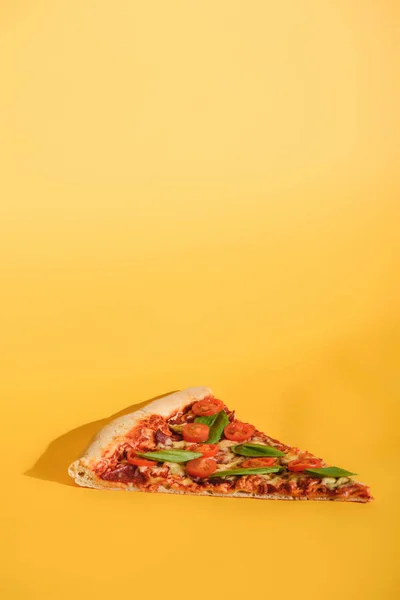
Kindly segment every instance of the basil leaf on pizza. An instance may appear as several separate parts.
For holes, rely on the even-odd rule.
[[[216,419],[210,427],[209,436],[207,442],[209,444],[215,444],[221,439],[223,432],[225,428],[229,423],[229,419],[225,411],[223,410],[216,415]]]
[[[219,414],[220,413],[218,413],[208,416],[204,416],[196,417],[193,422],[199,423],[206,424],[210,429],[215,422]]]
[[[320,477],[330,477],[335,478],[344,477],[348,477],[356,475],[356,474],[340,468],[334,466],[330,467],[316,468],[311,468],[305,469],[305,472],[312,475]]]
[[[223,477],[235,475],[236,476],[244,475],[265,474],[277,472],[281,471],[281,467],[276,467],[270,466],[272,467],[248,468],[243,468],[231,469],[223,471],[217,471],[209,477]]]
[[[229,424],[229,420],[226,412],[223,410],[215,414],[208,416],[203,416],[195,418],[195,423],[201,423],[206,425],[210,428],[209,435],[206,443],[213,444],[217,442],[221,439],[224,428]]]
[[[285,456],[285,453],[273,447],[265,445],[252,443],[247,443],[243,444],[240,444],[230,447],[230,450],[239,455],[251,457],[276,457]]]
[[[158,462],[170,462],[183,463],[200,457],[203,455],[200,453],[182,450],[174,450],[169,450],[152,451],[143,453],[137,453],[138,456],[151,460]]]

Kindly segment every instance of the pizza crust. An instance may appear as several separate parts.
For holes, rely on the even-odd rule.
[[[121,489],[126,487],[121,484],[121,488],[115,486],[115,482],[107,485],[108,482],[98,479],[89,465],[93,460],[100,459],[105,449],[110,447],[113,441],[125,435],[141,420],[155,414],[168,418],[173,414],[184,409],[187,405],[213,395],[212,391],[209,387],[199,386],[189,388],[166,396],[151,402],[142,409],[116,419],[107,425],[95,436],[83,455],[70,465],[68,472],[78,485],[98,489]],[[131,491],[137,491],[136,487]]]
[[[346,499],[338,497],[336,498],[328,498],[324,497],[311,499],[304,497],[295,498],[291,496],[285,495],[272,494],[260,495],[243,492],[223,493],[215,493],[208,490],[201,492],[197,492],[178,490],[173,490],[160,486],[156,493],[162,493],[184,495],[206,496],[236,498],[251,498],[267,500],[311,501],[323,501],[346,502],[368,503],[370,500],[364,500],[356,497]],[[144,491],[134,486],[127,486],[123,484],[118,485],[114,482],[105,482],[98,486],[97,481],[84,478],[80,478],[85,482],[79,484],[96,489],[107,489],[111,491],[141,492]]]
[[[327,498],[323,497],[319,498],[313,498],[301,497],[295,498],[290,496],[273,494],[260,495],[241,492],[236,492],[224,494],[222,493],[214,493],[209,491],[199,492],[188,492],[177,490],[169,490],[166,488],[161,487],[157,492],[174,494],[191,495],[201,496],[208,495],[206,496],[245,498],[252,498],[270,500],[279,500],[302,501],[326,501],[355,502],[364,503],[369,502],[358,498],[351,498],[347,499],[339,498]],[[127,490],[130,491],[142,491],[136,489],[134,490]]]

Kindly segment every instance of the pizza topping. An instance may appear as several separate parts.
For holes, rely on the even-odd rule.
[[[281,456],[285,456],[284,453],[277,449],[270,446],[260,444],[250,443],[245,444],[235,445],[230,448],[230,449],[237,454],[244,456],[255,457],[270,456],[277,457]]]
[[[210,444],[214,444],[220,440],[225,427],[229,424],[229,418],[225,411],[221,409],[221,412],[211,415],[207,417],[198,417],[195,419],[195,423],[202,423],[210,428],[210,432],[206,441]]]
[[[242,459],[232,454],[229,454],[222,457],[221,457],[219,453],[215,458],[218,464],[225,469],[228,470],[242,466],[241,465]]]
[[[129,464],[137,466],[154,466],[154,462],[138,456],[136,454],[133,450],[129,450],[127,453],[127,460]]]
[[[169,473],[173,475],[184,476],[185,473],[183,464],[170,462],[166,462],[163,466],[167,466],[168,467]]]
[[[169,425],[170,429],[174,432],[177,433],[182,434],[184,426],[184,424],[179,424],[175,425]]]
[[[197,452],[202,454],[204,458],[205,457],[214,457],[219,451],[219,447],[215,444],[196,444],[194,445],[189,447],[188,449],[193,452]]]
[[[155,447],[155,430],[151,429],[152,428],[146,426],[147,422],[143,423],[139,423],[132,431],[128,433],[126,437],[128,442],[134,443],[135,447],[142,449],[147,449],[151,447]]]
[[[372,499],[369,487],[359,483],[354,483],[354,484],[343,487],[335,492],[338,497],[347,498],[358,498],[364,501],[368,501]]]
[[[172,445],[172,441],[170,436],[163,432],[159,429],[158,428],[155,435],[156,441],[158,444],[167,445]]]
[[[130,458],[132,459],[128,460],[129,464],[135,465],[138,466],[143,466],[145,467],[154,466],[154,462],[138,457],[134,458]]]
[[[349,484],[349,483],[353,483],[353,481],[347,477],[340,477],[336,479],[335,480],[335,486],[333,487],[338,487]],[[323,478],[322,482],[326,485],[326,481],[324,481],[328,478]]]
[[[280,466],[270,466],[272,467],[264,466],[266,467],[250,468],[240,468],[228,470],[218,471],[211,475],[211,477],[239,476],[244,475],[263,474],[267,474],[280,471]]]
[[[334,478],[330,477],[323,477],[321,483],[331,490],[341,487],[350,483],[351,480],[349,478],[345,477]]]
[[[170,450],[162,450],[142,453],[138,453],[138,455],[149,460],[159,462],[168,462],[181,463],[189,461],[193,459],[201,457],[202,454],[183,450],[168,449]]]
[[[214,422],[210,428],[209,436],[207,442],[210,444],[214,444],[218,442],[221,438],[223,434],[224,430],[229,423],[229,419],[225,411],[220,411],[222,412],[218,413]]]
[[[234,421],[226,426],[224,429],[224,434],[227,439],[240,442],[247,440],[251,438],[255,430],[254,426],[238,421]]]
[[[186,472],[192,477],[198,477],[203,478],[208,477],[216,471],[217,465],[216,461],[212,458],[201,457],[203,458],[198,458],[187,463],[186,468]]]
[[[294,472],[298,472],[307,470],[311,468],[318,468],[322,466],[322,462],[320,459],[312,457],[305,457],[294,460],[290,461],[287,466],[290,471]]]
[[[128,483],[133,482],[138,483],[142,483],[145,481],[145,477],[141,474],[136,466],[128,464],[125,464],[113,470],[102,474],[101,478],[104,480],[123,483]]]
[[[219,414],[220,413],[218,413],[208,416],[204,416],[196,417],[195,420],[196,423],[201,423],[205,424],[210,427],[214,424]]]
[[[218,445],[222,450],[229,450],[230,452],[231,447],[236,445],[234,441],[226,439],[221,439]]]
[[[281,459],[281,463],[286,465],[293,461],[297,460],[300,457],[296,454],[287,454]]]
[[[343,477],[348,477],[356,475],[356,474],[340,468],[332,466],[333,467],[326,467],[320,468],[320,466],[315,465],[305,467],[306,472],[311,475],[315,477],[330,477],[334,478]],[[320,461],[321,465],[323,463]],[[290,464],[288,466],[290,469]]]
[[[185,441],[190,442],[204,442],[208,439],[210,430],[209,426],[203,423],[198,423],[190,423],[185,425],[183,429],[183,437]]]
[[[192,412],[197,416],[210,416],[219,413],[223,409],[224,405],[222,401],[215,398],[207,398],[200,401],[194,403],[192,407]]]
[[[253,458],[246,460],[245,461],[241,463],[241,468],[257,468],[267,466],[273,466],[275,463],[276,459],[272,457],[261,457],[257,458]]]
[[[172,445],[173,447],[173,449],[183,449],[185,448],[187,443],[183,440],[179,440],[181,441],[173,441]]]
[[[218,413],[210,416],[206,416],[198,417],[194,420],[197,423],[207,424],[210,429],[208,438],[206,441],[211,444],[214,444],[220,440],[222,436],[225,427],[229,424],[229,420],[228,416],[224,410],[223,410]]]

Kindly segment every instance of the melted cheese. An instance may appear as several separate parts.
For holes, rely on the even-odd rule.
[[[337,478],[339,479],[326,477],[322,479],[322,484],[327,486],[330,490],[336,489],[336,488],[346,484],[349,482],[349,478],[345,477]]]
[[[336,487],[340,487],[340,486],[348,484],[351,480],[347,477],[341,477],[340,479],[339,477],[336,483]]]
[[[282,463],[283,464],[287,464],[291,461],[293,460],[297,460],[299,457],[298,455],[294,455],[288,454],[284,456],[280,459]]]
[[[171,474],[172,475],[182,475],[182,477],[185,473],[185,470],[183,465],[179,463],[167,462],[163,463],[168,467]]]
[[[186,442],[182,440],[183,441],[173,441],[172,444],[173,448],[178,449],[184,449],[186,444]]]
[[[230,447],[231,446],[236,445],[238,442],[233,441],[226,439],[218,442],[218,446],[222,449],[226,449]]]
[[[193,484],[193,482],[190,478],[186,477],[182,480],[183,485],[188,486]]]
[[[275,474],[266,474],[262,476],[268,479],[268,483],[272,485],[276,485],[281,482],[282,482],[282,478],[278,476],[272,476]]]
[[[235,457],[231,462],[225,463],[220,463],[219,462],[217,471],[222,471],[229,470],[233,468],[238,467],[240,462],[241,462],[242,457]]]

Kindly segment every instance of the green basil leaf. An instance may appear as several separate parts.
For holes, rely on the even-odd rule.
[[[285,453],[275,448],[270,446],[252,443],[238,444],[240,445],[231,446],[230,449],[235,453],[243,456],[256,457],[275,457],[284,456]]]
[[[211,444],[215,444],[221,439],[224,428],[229,424],[229,419],[225,411],[223,410],[217,414],[215,419],[213,423],[210,427],[209,435],[207,443]]]
[[[194,452],[182,450],[159,450],[161,451],[156,451],[141,453],[137,453],[138,456],[151,460],[159,462],[170,462],[183,463],[202,456],[202,454]]]
[[[277,467],[247,468],[240,468],[223,471],[218,471],[209,476],[212,477],[222,477],[235,475],[236,476],[258,474],[265,474],[277,472],[281,469],[278,465]]]
[[[348,477],[356,475],[356,474],[340,468],[332,466],[332,467],[317,468],[313,468],[305,469],[305,472],[312,475],[320,477],[330,477],[334,478],[343,477]]]
[[[208,416],[196,417],[194,421],[194,422],[199,423],[205,424],[211,428],[220,413],[218,413]]]

